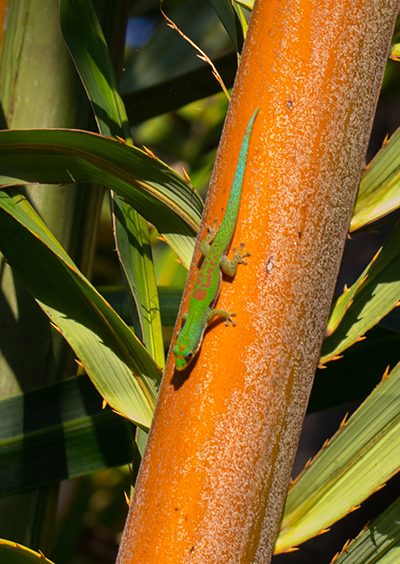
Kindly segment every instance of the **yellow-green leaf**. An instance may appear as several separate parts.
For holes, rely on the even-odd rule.
[[[61,25],[66,42],[90,100],[100,132],[104,135],[112,135],[124,138],[132,145],[126,111],[118,89],[107,45],[92,2],[87,0],[61,0],[60,7]],[[114,231],[117,253],[138,313],[143,341],[147,349],[158,364],[164,367],[164,352],[159,305],[150,238],[149,226],[146,220],[136,212],[135,208],[112,191]]]
[[[379,255],[375,257],[365,271],[366,275],[365,281],[360,285],[358,280],[349,290],[352,301],[341,320],[339,324],[335,323],[336,329],[333,334],[326,338],[323,344],[321,356],[321,364],[328,362],[358,341],[363,338],[366,332],[374,326],[394,308],[398,305],[400,298],[400,225],[398,224],[384,244]]]
[[[350,232],[357,230],[390,213],[400,206],[400,129],[398,129],[378,152],[366,168],[362,176],[356,201],[350,225]]]
[[[357,563],[368,564],[397,564],[400,560],[400,497],[394,503],[368,525],[350,544],[346,545],[335,562],[335,564],[353,564]]]
[[[17,543],[3,539],[0,539],[0,562],[7,564],[54,564],[50,560],[45,557],[43,553],[39,553]]]
[[[146,428],[150,425],[160,376],[160,371],[146,350],[129,328],[82,274],[24,197],[14,192],[12,197],[5,191],[0,191],[0,249],[23,282],[56,328],[66,339],[105,400],[115,409],[141,426]]]
[[[190,265],[193,252],[195,235],[199,227],[203,205],[199,195],[187,182],[164,163],[141,150],[114,139],[85,131],[60,130],[0,130],[0,186],[12,186],[38,182],[45,184],[80,182],[91,182],[101,184],[115,191],[158,229],[168,241],[186,267]]]
[[[400,469],[400,410],[399,406],[400,388],[400,364],[389,374],[374,390],[346,423],[342,423],[339,430],[329,443],[323,447],[309,466],[305,468],[289,491],[276,547],[277,554],[286,551],[317,535],[354,509],[380,487]]]

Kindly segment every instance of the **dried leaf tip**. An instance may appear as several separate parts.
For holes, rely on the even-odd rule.
[[[152,158],[157,159],[156,155],[147,147],[144,144],[143,146],[143,150],[146,154]]]
[[[351,513],[357,511],[361,506],[361,504],[359,504],[354,506],[350,509],[349,509],[348,513]]]
[[[381,246],[375,254],[372,259],[370,263],[370,266],[374,263],[382,251],[383,250],[383,246]]]
[[[312,464],[313,460],[313,457],[310,457],[305,464],[304,468],[302,469],[304,470],[308,468],[310,468],[308,467]]]
[[[324,534],[325,534],[330,531],[330,528],[324,528],[326,529],[321,529],[316,535],[316,536],[320,536]]]
[[[61,334],[62,334],[62,331],[61,330],[54,322],[50,321],[50,325],[52,326],[55,331]]]
[[[366,338],[366,335],[363,335],[358,337],[355,340],[356,343],[359,342],[366,340],[367,336]]]
[[[116,409],[112,408],[112,411],[118,415],[124,418],[128,418],[129,419],[127,415],[126,415],[120,411],[119,411]],[[107,406],[107,401],[106,404]],[[104,399],[103,401],[105,401]]]
[[[381,379],[381,383],[387,380],[389,376],[390,372],[390,365],[388,365],[385,370],[383,374]]]
[[[352,539],[348,539],[344,544],[342,548],[342,552],[346,550],[347,550],[347,549],[351,543],[352,541]]]
[[[108,403],[105,398],[103,398],[102,403],[102,408],[103,410],[107,407]]]
[[[324,449],[328,447],[332,440],[332,438],[327,438],[324,442],[322,446],[322,449]]]
[[[191,184],[191,180],[189,175],[185,168],[185,167],[181,166],[183,167],[181,167],[183,176],[187,183]]]
[[[386,482],[384,483],[379,485],[374,489],[372,493],[375,493],[379,491],[385,487],[386,486]]]
[[[130,498],[126,492],[124,492],[124,495],[125,501],[128,507],[129,507],[131,502]]]
[[[343,358],[343,355],[336,355],[331,357],[327,360],[330,361],[328,362],[335,361],[339,360]],[[322,365],[322,368],[326,368],[326,365]],[[318,366],[319,368],[321,367],[319,366]]]
[[[348,539],[344,544],[340,552],[336,553],[332,559],[330,563],[331,564],[333,564],[338,560],[339,556],[340,556],[345,553],[349,546],[353,541],[353,539]]]
[[[335,564],[337,561],[339,557],[340,553],[338,551],[333,557],[330,562],[330,564]]]
[[[75,358],[75,360],[74,358],[75,362],[78,366],[80,368],[84,370],[84,366],[83,364],[79,359]]]
[[[347,412],[343,418],[339,426],[339,430],[343,428],[347,425],[348,421],[348,419],[349,413]]]
[[[279,553],[282,554],[283,554],[295,552],[299,550],[299,548],[297,547],[291,547]]]

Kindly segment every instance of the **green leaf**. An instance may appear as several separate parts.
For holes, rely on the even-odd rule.
[[[168,166],[139,149],[113,139],[88,132],[73,130],[0,130],[0,186],[11,186],[39,182],[43,184],[78,182],[90,182],[99,183],[115,191],[126,201],[134,207],[164,235],[185,266],[189,267],[194,247],[194,237],[197,232],[200,222],[203,204],[199,194]]]
[[[400,364],[381,382],[352,416],[347,423],[342,423],[339,430],[329,444],[325,444],[309,466],[305,468],[289,491],[275,551],[280,553],[298,545],[316,535],[353,510],[369,496],[400,470],[400,411],[399,407],[400,381]]]
[[[4,539],[0,539],[0,562],[4,562],[4,564],[54,564],[52,561],[45,557],[42,552],[36,552],[27,547],[12,541],[9,541]]]
[[[210,0],[216,13],[228,34],[232,42],[237,53],[241,52],[244,39],[243,30],[236,13],[232,5],[231,0]]]
[[[353,303],[354,297],[359,289],[364,283],[368,275],[371,266],[380,254],[381,248],[375,255],[372,260],[367,266],[358,278],[352,285],[350,288],[345,287],[344,292],[337,299],[331,310],[327,327],[326,333],[328,337],[336,330],[343,318],[346,312]]]
[[[138,312],[142,339],[148,351],[160,367],[164,367],[165,361],[159,300],[150,239],[150,233],[148,224],[131,206],[123,202],[121,198],[114,196],[113,215],[114,227],[117,251],[121,264]]]
[[[109,408],[103,409],[101,397],[85,375],[69,379],[0,401],[0,419],[2,423],[0,429],[0,496],[8,495],[110,467],[134,462],[135,469],[133,475],[137,472],[140,460],[139,453],[133,442],[134,428],[129,422],[112,412]]]
[[[383,246],[379,255],[373,259],[366,270],[367,276],[361,286],[357,280],[355,291],[352,286],[348,291],[354,297],[336,331],[324,341],[322,349],[321,360],[322,364],[331,360],[363,337],[366,332],[374,326],[397,305],[400,299],[400,223],[395,228]]]
[[[64,36],[93,108],[100,133],[107,135],[120,136],[132,144],[125,107],[119,94],[106,42],[91,0],[60,0],[61,24]],[[125,202],[116,194],[112,194],[113,202],[113,219],[117,252],[137,309],[144,343],[153,358],[160,366],[164,366],[164,353],[158,296],[151,247],[148,222],[138,214],[133,206]]]
[[[81,273],[24,197],[18,194],[10,196],[4,191],[0,191],[0,249],[50,320],[69,343],[95,385],[111,407],[145,428],[150,425],[160,375],[160,371],[144,347],[131,331]]]
[[[252,10],[254,5],[254,0],[234,0],[237,4],[249,10]]]
[[[129,139],[131,135],[124,105],[118,91],[116,82],[107,44],[91,0],[60,0],[60,21],[63,35],[91,103],[99,130],[103,135],[118,136]]]
[[[395,43],[393,44],[392,44],[390,52],[390,58],[395,61],[400,61],[400,43]]]
[[[350,232],[357,230],[390,213],[400,206],[400,130],[399,128],[383,146],[368,165],[365,170],[362,177],[350,225]]]
[[[356,563],[369,564],[381,563],[382,564],[396,563],[400,562],[400,497],[394,503],[389,506],[381,515],[374,520],[358,535],[356,539],[343,549],[335,563],[336,564],[352,564]]]
[[[125,93],[123,97],[130,123],[135,124],[162,114],[176,110],[187,104],[220,92],[222,88],[212,75],[208,64],[203,64],[198,68],[181,74],[175,77],[163,80],[153,85]],[[233,52],[213,59],[213,63],[227,88],[232,88],[237,68],[237,56]]]
[[[7,564],[54,564],[49,560],[41,553],[39,553],[17,543],[3,539],[0,539],[0,562]]]

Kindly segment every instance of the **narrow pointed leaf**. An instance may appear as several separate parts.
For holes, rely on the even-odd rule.
[[[210,0],[216,13],[229,36],[237,53],[241,51],[244,39],[243,35],[243,31],[236,13],[232,5],[231,0]]]
[[[234,0],[237,4],[249,10],[252,10],[254,5],[254,0]]]
[[[99,183],[113,190],[134,207],[164,235],[185,266],[190,264],[194,246],[194,237],[199,225],[203,206],[201,198],[196,191],[168,166],[139,149],[113,139],[85,131],[61,130],[0,130],[0,186],[11,186],[38,182],[45,184],[80,182],[90,182]]]
[[[372,260],[370,266],[366,269],[368,273],[364,282],[357,288],[352,302],[334,333],[325,340],[322,348],[321,363],[323,364],[341,353],[363,337],[367,331],[375,325],[394,308],[398,305],[400,297],[400,225],[399,223],[385,242],[379,255]],[[353,293],[352,287],[349,291]]]
[[[54,564],[50,560],[45,557],[43,553],[39,553],[17,543],[3,539],[0,539],[0,562],[7,564]]]
[[[368,165],[362,177],[350,225],[350,233],[363,227],[392,212],[400,207],[400,130],[399,128],[383,146]]]
[[[64,38],[91,103],[99,130],[103,135],[118,136],[128,139],[130,135],[129,125],[124,104],[119,94],[107,44],[91,0],[60,0],[60,21]]]
[[[367,278],[371,265],[374,263],[380,252],[380,249],[361,274],[356,281],[352,284],[350,288],[345,288],[344,292],[337,299],[330,313],[327,329],[327,336],[331,335],[336,329],[342,320],[346,312],[351,305],[357,292]]]
[[[91,0],[60,0],[61,24],[64,36],[91,103],[100,132],[104,135],[120,136],[132,144],[125,107],[117,89],[117,85],[105,38]],[[164,353],[158,296],[151,248],[149,228],[147,221],[137,213],[134,207],[113,192],[113,220],[117,252],[139,316],[141,332],[145,346],[160,367],[164,365]]]
[[[309,467],[304,470],[289,491],[275,551],[280,553],[298,545],[318,534],[354,509],[395,474],[400,469],[400,411],[399,407],[400,383],[400,365],[397,365],[390,375],[381,382],[352,416],[346,424],[341,426],[329,445],[322,448]]]
[[[141,426],[148,427],[152,416],[160,373],[158,368],[144,347],[120,318],[80,272],[70,258],[22,195],[9,196],[6,191],[0,191],[0,249],[56,328],[67,340],[101,394],[112,407]]]
[[[384,564],[395,564],[400,562],[400,497],[394,503],[389,506],[379,517],[375,519],[345,548],[334,564],[352,564],[356,563],[369,564],[373,564],[377,563]]]

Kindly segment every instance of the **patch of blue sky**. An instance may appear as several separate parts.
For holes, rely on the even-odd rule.
[[[140,17],[130,18],[128,21],[126,35],[126,42],[129,47],[136,48],[142,47],[150,38],[155,28],[157,22],[156,18],[148,16],[142,16]]]

